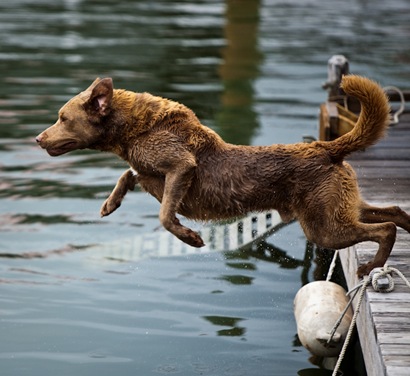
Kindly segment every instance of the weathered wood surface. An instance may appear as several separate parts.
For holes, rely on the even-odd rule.
[[[394,275],[395,287],[393,292],[383,294],[374,291],[372,287],[368,288],[358,319],[357,325],[368,376],[410,376],[410,290],[397,275]],[[400,205],[405,211],[410,212],[410,113],[404,113],[400,119],[400,123],[391,127],[386,138],[376,145],[363,152],[356,153],[349,161],[355,169],[357,173],[363,196],[369,203],[381,206]],[[340,256],[349,289],[359,283],[356,274],[357,267],[373,258],[378,244],[370,242],[365,242],[340,252]],[[410,234],[399,228],[397,235],[397,240],[388,262],[389,265],[398,269],[410,280]]]

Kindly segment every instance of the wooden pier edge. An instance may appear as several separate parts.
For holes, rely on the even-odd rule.
[[[393,292],[383,293],[374,291],[372,287],[368,287],[357,318],[357,329],[361,344],[363,356],[368,376],[410,376],[410,290],[395,273],[393,278],[395,285]],[[340,250],[339,255],[348,287],[351,288],[358,285],[359,281],[356,275],[357,267],[370,257],[370,252],[374,252],[377,245],[369,241],[346,249]],[[399,240],[397,252],[393,251],[389,265],[398,269],[410,280],[409,266],[405,264],[404,254],[410,251],[409,241]],[[357,308],[357,298],[353,303],[353,309]]]
[[[368,376],[379,376],[386,375],[385,367],[379,345],[376,338],[375,331],[375,325],[372,314],[370,305],[368,303],[368,291],[367,291],[358,315],[356,325],[362,347],[363,356]],[[360,282],[357,277],[356,272],[359,265],[357,254],[358,250],[358,246],[354,246],[346,249],[340,250],[339,255],[346,281],[349,289],[354,287]],[[353,301],[353,307],[354,311],[357,307],[357,301]]]

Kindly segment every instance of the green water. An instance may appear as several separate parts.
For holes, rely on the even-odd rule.
[[[204,123],[217,131],[229,142],[257,145],[300,141],[305,134],[317,136],[317,109],[326,96],[320,85],[326,80],[327,61],[333,54],[344,54],[351,60],[351,70],[387,84],[410,89],[409,5],[406,0],[333,2],[317,0],[307,2],[266,0],[129,1],[41,0],[1,1],[0,6],[0,329],[0,375],[145,375],[297,375],[314,366],[309,353],[298,344],[292,306],[294,296],[302,284],[321,273],[315,261],[305,263],[306,241],[297,222],[280,230],[258,247],[226,252],[209,252],[152,258],[150,252],[125,255],[118,250],[128,240],[136,250],[145,236],[159,237],[158,204],[154,199],[139,191],[129,194],[121,208],[110,217],[99,219],[99,208],[126,166],[114,156],[84,151],[52,159],[35,144],[34,137],[56,120],[57,111],[70,97],[87,87],[97,77],[113,77],[115,86],[171,98],[190,106]],[[204,224],[191,224],[200,230]]]

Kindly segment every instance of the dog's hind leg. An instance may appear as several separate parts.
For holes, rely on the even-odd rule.
[[[392,222],[378,223],[368,223],[356,222],[348,223],[329,221],[327,224],[320,227],[315,227],[314,233],[310,228],[304,229],[308,239],[319,246],[324,248],[333,249],[340,249],[352,246],[360,242],[369,241],[377,242],[379,246],[377,253],[372,261],[358,268],[357,273],[360,277],[368,274],[376,267],[382,267],[386,262],[390,254],[396,239],[396,224]]]
[[[125,171],[119,179],[114,189],[106,200],[103,204],[100,210],[101,217],[107,216],[116,210],[120,206],[123,199],[126,194],[130,190],[134,190],[135,186],[138,182],[138,178],[132,169]]]
[[[368,223],[374,223],[393,222],[398,226],[404,229],[408,232],[410,232],[410,215],[409,215],[399,207],[395,206],[382,208],[372,206],[364,202],[362,202],[359,208],[360,210],[360,217],[363,222]]]
[[[368,274],[375,268],[384,266],[391,252],[396,239],[396,224],[392,222],[384,222],[386,223],[372,224],[364,224],[361,226],[366,226],[368,232],[367,239],[363,240],[375,241],[380,245],[373,260],[365,264],[360,266],[357,271],[358,276],[361,277]]]

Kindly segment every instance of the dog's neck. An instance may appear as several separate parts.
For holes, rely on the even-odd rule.
[[[133,116],[138,94],[129,91],[119,90],[114,90],[112,102],[110,106],[109,114],[101,119],[101,122],[97,126],[101,128],[101,136],[96,143],[90,146],[91,149],[115,153],[124,159],[126,153],[125,146],[129,144],[128,139],[130,136],[129,128],[134,128],[135,118]]]
[[[90,146],[91,149],[112,152],[119,156],[124,160],[129,161],[131,155],[138,142],[138,138],[143,134],[155,128],[165,128],[169,126],[170,121],[177,123],[181,113],[185,119],[189,115],[199,124],[199,122],[194,113],[182,105],[176,102],[146,93],[137,93],[119,89],[114,90],[109,114],[102,119],[100,126],[102,131],[98,142]]]

